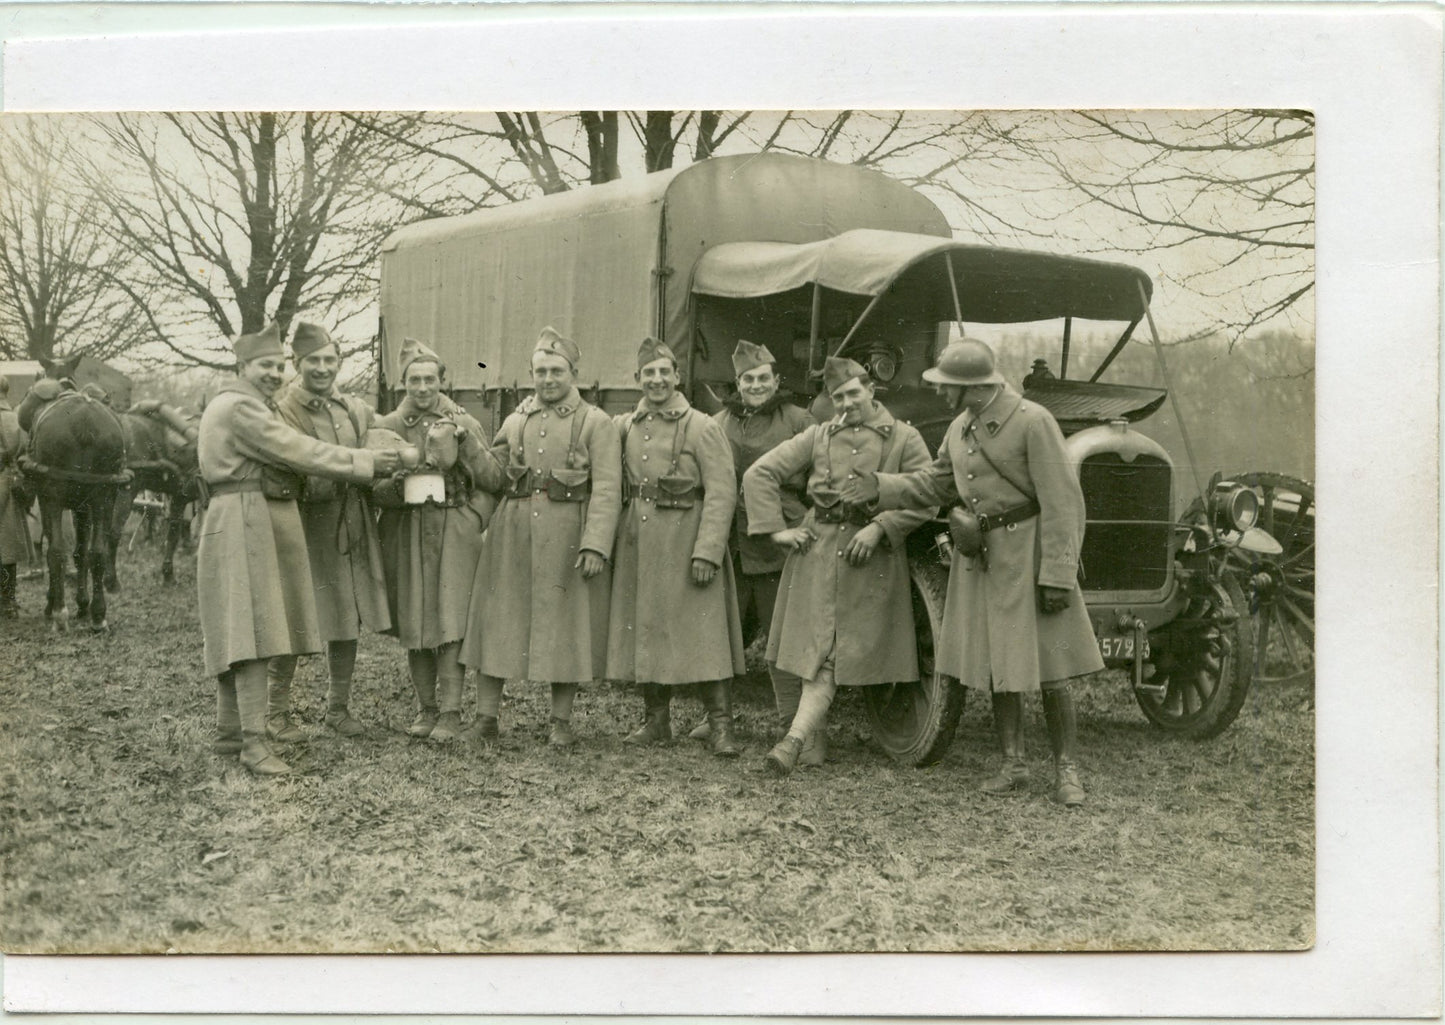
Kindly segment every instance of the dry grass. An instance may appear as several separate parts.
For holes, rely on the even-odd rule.
[[[1313,938],[1313,702],[1309,680],[1256,691],[1236,726],[1212,743],[1173,742],[1145,724],[1120,678],[1107,674],[1080,688],[1087,807],[1068,813],[1047,801],[1047,747],[1037,706],[1028,737],[1035,775],[1028,793],[989,799],[972,785],[990,767],[991,736],[982,702],[971,703],[947,759],[926,771],[894,767],[869,744],[860,700],[845,693],[833,721],[834,763],[778,782],[757,771],[772,721],[764,686],[752,681],[738,697],[746,752],[741,762],[713,760],[694,742],[635,752],[618,740],[639,714],[640,699],[626,687],[591,687],[578,701],[581,750],[557,755],[542,746],[546,702],[541,688],[521,687],[504,708],[506,741],[495,755],[416,743],[402,732],[414,709],[400,651],[383,638],[363,640],[354,713],[373,726],[367,739],[344,743],[320,728],[322,660],[304,662],[296,687],[311,740],[290,750],[302,778],[263,784],[209,751],[214,705],[212,682],[200,675],[193,557],[179,559],[180,586],[164,591],[155,581],[156,553],[136,551],[125,563],[112,636],[49,636],[41,616],[43,580],[22,583],[23,620],[0,623],[0,770],[0,937],[7,952],[588,951],[796,951],[1062,949],[1271,949],[1308,947]],[[700,706],[677,700],[673,723],[684,730]]]

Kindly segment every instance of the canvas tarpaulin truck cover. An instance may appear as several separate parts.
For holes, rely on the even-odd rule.
[[[607,388],[633,388],[634,354],[644,335],[660,334],[686,364],[691,344],[690,294],[694,269],[701,255],[717,245],[742,241],[809,243],[860,227],[947,238],[952,234],[944,216],[928,197],[875,171],[803,157],[767,153],[712,158],[681,168],[534,199],[457,217],[421,222],[394,232],[383,245],[381,271],[382,367],[390,386],[397,386],[396,361],[403,340],[410,335],[431,345],[448,364],[450,382],[455,388],[480,390],[528,383],[531,348],[541,327],[550,324],[579,343],[582,351],[581,381]]]
[[[813,243],[739,242],[712,247],[698,262],[692,287],[695,293],[732,298],[750,298],[776,294],[811,284],[846,293],[873,297],[887,290],[906,275],[926,280],[933,305],[943,319],[952,319],[952,291],[947,276],[950,263],[964,320],[983,323],[1013,323],[1072,317],[1095,320],[1133,321],[1144,314],[1140,285],[1146,298],[1153,292],[1148,275],[1127,265],[1028,251],[966,244],[932,236],[884,230],[856,229]]]

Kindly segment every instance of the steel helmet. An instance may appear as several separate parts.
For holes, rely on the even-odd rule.
[[[994,354],[984,342],[973,339],[962,338],[947,345],[940,355],[936,366],[922,372],[923,379],[933,383],[951,385],[972,386],[1003,383],[1003,378],[996,369]]]

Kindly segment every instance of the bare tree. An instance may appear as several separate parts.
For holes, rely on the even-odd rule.
[[[1193,293],[1216,313],[1214,326],[1235,341],[1264,326],[1290,325],[1299,308],[1312,294],[1314,282],[1314,118],[1309,112],[1290,110],[1228,110],[1188,112],[1077,112],[1062,118],[1032,118],[1014,133],[1015,144],[1038,166],[1047,167],[1072,200],[1038,221],[1048,231],[1067,223],[1078,243],[1113,252],[1159,255],[1174,250],[1172,282]]]
[[[51,359],[58,353],[86,353],[102,360],[126,352],[148,336],[143,309],[152,294],[150,283],[129,252],[113,242],[101,228],[104,208],[74,173],[82,150],[82,125],[76,119],[14,115],[0,122],[0,351],[12,358]]]
[[[259,330],[273,317],[285,330],[301,308],[340,314],[351,303],[365,303],[373,291],[376,246],[396,221],[387,194],[396,192],[395,146],[384,134],[361,127],[354,120],[329,113],[259,113],[111,115],[96,120],[109,148],[86,171],[107,212],[106,227],[114,242],[138,254],[170,300],[164,312],[151,308],[148,319],[154,336],[187,362],[221,368],[230,361],[222,337]]]

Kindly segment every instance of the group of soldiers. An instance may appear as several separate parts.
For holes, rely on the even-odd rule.
[[[991,694],[1004,765],[982,788],[1004,793],[1024,781],[1021,695],[1041,688],[1056,760],[1055,800],[1081,804],[1068,679],[1102,668],[1076,581],[1083,503],[1053,418],[1003,383],[983,342],[956,341],[927,374],[960,413],[934,460],[919,433],[880,404],[866,368],[847,358],[829,358],[822,376],[834,412],[820,423],[780,396],[774,357],[765,347],[741,340],[732,356],[738,389],[714,417],[693,409],[680,390],[679,361],[666,344],[648,337],[637,351],[638,405],[615,418],[585,401],[578,390],[579,345],[548,327],[531,355],[532,390],[493,437],[444,393],[447,367],[425,344],[407,338],[397,367],[406,395],[385,417],[336,389],[341,354],[323,327],[300,322],[290,347],[295,379],[283,385],[287,359],[277,325],[234,339],[238,375],[207,405],[199,426],[199,463],[208,498],[197,559],[206,670],[218,679],[216,752],[233,754],[257,776],[289,773],[278,746],[303,736],[291,717],[290,688],[298,655],[326,650],[329,673],[326,725],[343,737],[365,732],[348,708],[360,628],[397,636],[405,649],[419,708],[411,736],[495,744],[506,680],[547,683],[551,692],[549,746],[576,745],[571,713],[580,684],[602,679],[640,684],[644,718],[625,743],[658,744],[672,740],[671,698],[678,685],[698,685],[707,719],[691,732],[721,758],[740,755],[731,715],[731,680],[744,672],[744,638],[764,631],[782,738],[766,755],[765,767],[779,775],[826,761],[827,714],[837,687],[914,681],[919,677],[905,539],[946,504],[962,545],[953,558],[938,669]],[[407,478],[420,470],[442,473],[443,493],[408,502]],[[477,713],[469,727],[460,722],[468,668],[477,672]]]

